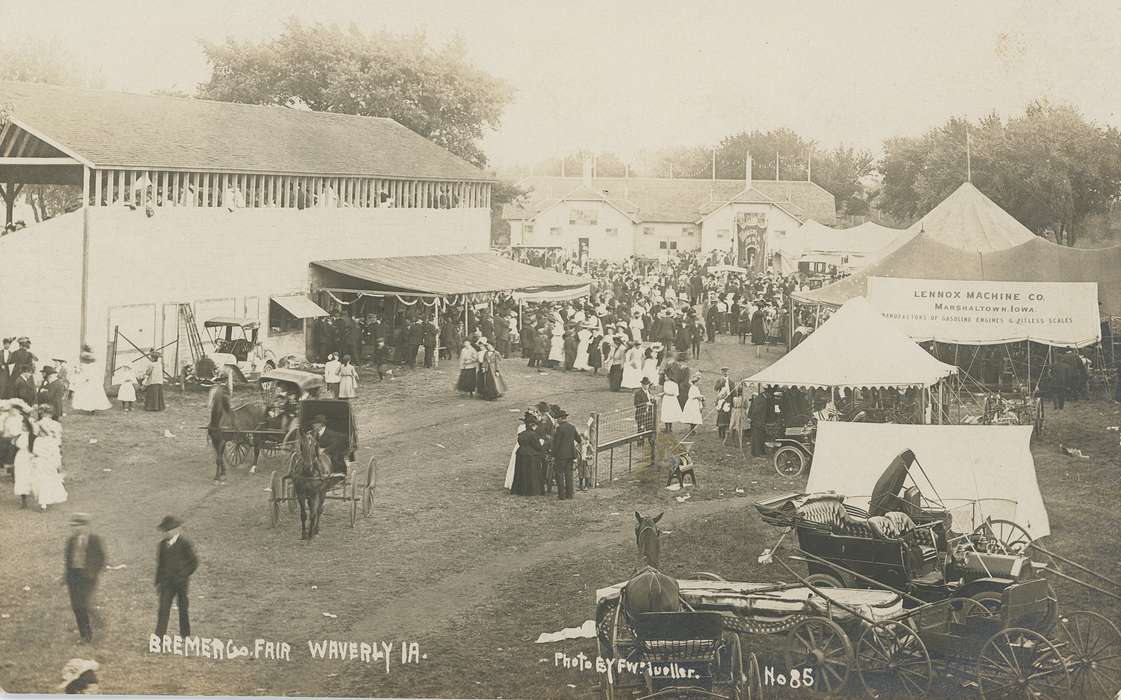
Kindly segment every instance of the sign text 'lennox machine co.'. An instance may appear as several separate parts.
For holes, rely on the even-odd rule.
[[[915,341],[933,340],[964,344],[991,344],[1029,340],[1058,346],[1079,347],[1099,342],[1101,331],[1096,283],[1006,282],[907,279],[872,277],[868,279],[868,297],[870,304],[887,318],[897,323]]]

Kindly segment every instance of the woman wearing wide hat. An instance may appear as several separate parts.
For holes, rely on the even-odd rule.
[[[165,407],[163,391],[164,371],[160,353],[156,349],[151,349],[148,354],[149,364],[143,379],[144,385],[145,411],[163,411]]]
[[[71,403],[74,410],[85,411],[92,415],[96,411],[110,410],[111,404],[105,393],[97,361],[89,345],[83,345],[79,365],[77,378],[73,386],[73,397]]]

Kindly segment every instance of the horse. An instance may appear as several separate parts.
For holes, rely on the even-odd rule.
[[[269,411],[262,403],[249,402],[232,409],[228,388],[220,385],[212,389],[209,396],[209,406],[210,418],[207,428],[208,439],[216,453],[216,464],[215,481],[219,481],[225,476],[226,468],[224,457],[224,448],[227,441],[225,435],[229,431],[251,431],[259,429],[268,421]],[[261,448],[254,436],[250,441],[253,451],[253,461],[250,469],[251,473],[255,472]]]
[[[317,437],[312,429],[301,434],[297,447],[298,458],[292,461],[288,476],[293,484],[295,497],[299,504],[301,527],[301,540],[310,540],[319,532],[319,524],[326,500],[326,492],[337,482],[338,476],[332,474],[330,460],[320,453]]]
[[[660,551],[659,539],[660,533],[657,524],[664,514],[663,512],[652,518],[642,516],[639,512],[635,510],[636,525],[635,529],[636,545],[638,556],[638,569],[625,585],[622,594],[624,610],[629,618],[633,619],[639,614],[649,612],[675,612],[681,610],[681,604],[677,580],[660,572],[657,568]]]

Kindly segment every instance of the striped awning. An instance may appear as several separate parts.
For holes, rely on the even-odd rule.
[[[489,253],[472,254],[341,259],[312,262],[314,266],[373,285],[372,289],[445,295],[471,294],[492,292],[543,291],[565,292],[587,287],[588,282],[580,278],[524,264]]]

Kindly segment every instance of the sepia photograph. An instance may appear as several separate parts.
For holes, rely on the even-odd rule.
[[[1026,0],[886,2],[637,1],[135,0],[0,2],[0,694],[174,697],[787,700],[795,698],[1109,700],[1121,697],[1121,88],[1121,3]]]

